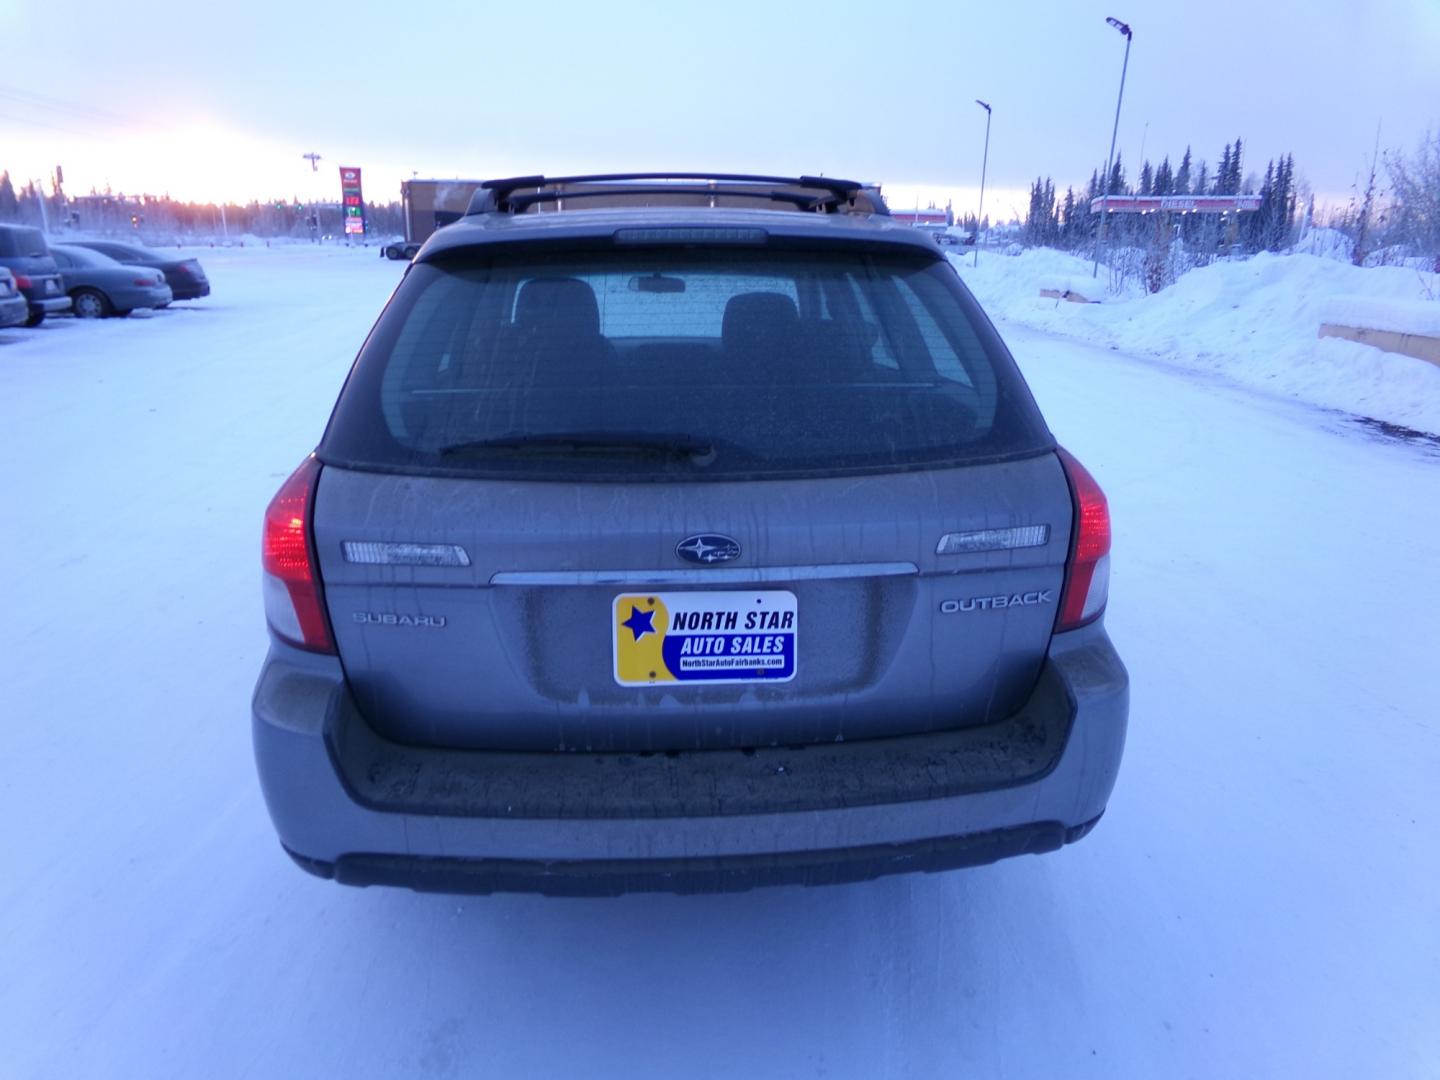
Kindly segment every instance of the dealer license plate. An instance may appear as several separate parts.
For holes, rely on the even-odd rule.
[[[781,682],[793,679],[796,672],[797,601],[789,591],[741,591],[626,593],[616,596],[611,610],[615,681],[624,686],[645,686],[670,683]]]

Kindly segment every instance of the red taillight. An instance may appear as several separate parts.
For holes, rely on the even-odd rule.
[[[325,612],[311,530],[315,492],[321,468],[313,454],[305,460],[285,482],[269,504],[265,514],[262,551],[266,616],[272,630],[284,640],[311,651],[333,653],[335,649]]]
[[[151,286],[155,284],[154,280],[151,278],[137,278],[133,280],[133,284],[137,286]]]
[[[14,278],[18,289],[28,289],[32,287],[32,280],[26,275],[15,274]]]
[[[1071,491],[1075,517],[1072,552],[1067,563],[1065,584],[1056,631],[1075,629],[1092,621],[1103,612],[1108,595],[1111,525],[1106,497],[1093,477],[1074,457],[1062,448],[1057,450]]]

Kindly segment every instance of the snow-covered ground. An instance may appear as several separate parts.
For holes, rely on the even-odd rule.
[[[317,439],[352,355],[403,267],[362,251],[297,249],[201,251],[215,295],[147,318],[0,332],[0,464],[10,617],[0,627],[0,698],[7,720],[0,803],[0,1077],[829,1077],[1440,1077],[1440,668],[1435,661],[1440,463],[1435,447],[1376,437],[1340,417],[1126,354],[1165,346],[1115,327],[1119,350],[1071,342],[1001,321],[1055,431],[1108,488],[1117,531],[1109,626],[1134,678],[1130,745],[1108,816],[1091,838],[1061,852],[948,875],[717,897],[564,901],[512,896],[470,899],[344,888],[305,877],[281,852],[266,817],[250,762],[248,696],[265,647],[258,591],[259,518],[270,493]]]
[[[949,256],[992,316],[1095,344],[1157,358],[1179,367],[1206,372],[1263,392],[1440,434],[1440,366],[1336,338],[1318,339],[1321,322],[1358,307],[1388,312],[1387,330],[1395,321],[1404,332],[1420,333],[1440,319],[1440,275],[1401,267],[1358,268],[1337,260],[1310,255],[1261,255],[1245,260],[1219,262],[1183,275],[1175,285],[1147,296],[1131,281],[1127,294],[1096,304],[1077,304],[1039,296],[1041,288],[1075,289],[1088,299],[1097,299],[1084,283],[1092,281],[1092,262],[1050,249],[1032,249],[1015,258],[983,252],[975,268],[970,253]]]

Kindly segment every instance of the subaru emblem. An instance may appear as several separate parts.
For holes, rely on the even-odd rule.
[[[686,561],[704,565],[730,561],[739,557],[741,551],[739,543],[731,537],[719,534],[700,534],[686,537],[675,548],[677,556]]]

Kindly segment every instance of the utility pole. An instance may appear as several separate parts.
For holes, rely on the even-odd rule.
[[[972,267],[978,267],[978,253],[980,245],[980,235],[983,219],[983,202],[987,168],[988,164],[988,140],[990,131],[991,115],[991,105],[976,98],[976,105],[980,106],[987,112],[986,130],[982,163],[982,178],[980,187],[979,206],[977,218],[976,241]]]
[[[1128,56],[1132,39],[1131,26],[1113,17],[1107,17],[1106,22],[1124,35],[1126,42],[1120,87],[1114,124],[1112,131],[1112,140],[1105,173],[1102,179],[1102,215],[1100,225],[1100,237],[1097,245],[1094,268],[1091,276],[1098,278],[1098,268],[1107,239],[1108,211],[1108,197],[1110,186],[1110,172],[1113,165],[1113,160],[1126,73],[1128,69]]]
[[[312,210],[314,226],[314,240],[318,245],[321,241],[321,228],[319,198],[318,196],[312,200]],[[303,159],[309,160],[313,173],[318,173],[318,163],[323,157],[319,154],[312,151],[301,155]]]

